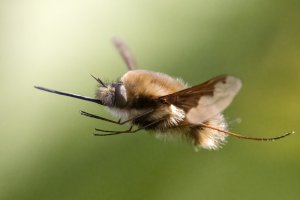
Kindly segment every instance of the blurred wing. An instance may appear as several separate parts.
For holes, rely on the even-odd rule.
[[[137,66],[133,55],[127,46],[122,40],[117,38],[113,38],[112,41],[114,45],[119,52],[121,56],[125,62],[127,66],[128,70],[134,70]]]
[[[240,79],[235,77],[226,75],[222,75],[214,78],[202,84],[185,89],[165,96],[160,97],[160,99],[170,104],[172,104],[182,109],[186,112],[186,117],[189,122],[194,124],[198,124],[206,121],[216,115],[220,113],[229,106],[233,99],[240,89],[242,85]]]

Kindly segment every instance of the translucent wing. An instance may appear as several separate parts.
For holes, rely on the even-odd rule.
[[[133,70],[137,68],[137,66],[133,55],[125,43],[121,39],[117,38],[113,38],[112,41],[114,45],[119,52],[121,56],[125,62],[127,66],[128,70]]]
[[[216,115],[220,113],[229,106],[233,99],[240,89],[242,84],[239,78],[231,76],[225,75],[221,75],[210,80],[202,84],[185,89],[165,96],[160,97],[160,99],[170,104],[172,104],[182,109],[186,112],[186,117],[189,122],[194,124],[198,124],[206,121]]]

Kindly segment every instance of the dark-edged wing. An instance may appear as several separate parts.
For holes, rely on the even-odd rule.
[[[182,109],[186,112],[186,116],[187,120],[191,123],[196,124],[204,122],[208,120],[214,116],[220,113],[229,106],[233,99],[240,89],[242,84],[239,78],[231,76],[226,75],[223,75],[213,78],[206,82],[174,93],[164,96],[160,97],[160,99],[170,104],[172,104]]]
[[[133,70],[137,68],[137,66],[133,55],[125,43],[121,39],[117,38],[113,38],[112,41],[114,45],[118,51],[125,62],[127,66],[128,70]]]

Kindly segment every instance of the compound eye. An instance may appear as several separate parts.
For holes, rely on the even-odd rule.
[[[127,95],[125,86],[121,83],[117,83],[119,84],[116,84],[115,89],[115,106],[120,107],[124,107],[126,105],[127,101]]]

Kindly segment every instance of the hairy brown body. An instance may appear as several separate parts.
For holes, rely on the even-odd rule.
[[[162,131],[165,128],[169,128],[173,125],[177,125],[179,123],[173,123],[176,122],[183,121],[184,116],[181,115],[184,113],[175,113],[174,107],[171,107],[171,105],[160,100],[159,97],[174,93],[187,87],[180,79],[175,79],[165,74],[143,70],[131,70],[121,77],[120,82],[125,86],[127,93],[127,104],[123,107],[115,108],[117,107],[111,107],[111,110],[118,115],[123,119],[137,118],[133,122],[134,125],[144,126],[156,120],[162,119],[163,120],[152,126],[147,127],[147,129],[158,129]],[[148,114],[141,117],[135,118],[150,110],[154,110]]]
[[[114,107],[110,107],[110,109],[115,115],[119,116],[123,120],[131,119],[134,118],[131,123],[140,127],[144,127],[148,130],[152,130],[161,135],[178,134],[183,135],[192,140],[196,146],[201,146],[205,148],[214,149],[218,147],[225,139],[226,135],[222,133],[201,126],[201,120],[198,124],[189,122],[187,118],[184,109],[178,107],[165,101],[161,97],[172,94],[187,88],[187,85],[182,80],[174,78],[162,73],[148,71],[146,70],[132,70],[129,71],[121,77],[120,82],[125,86],[127,93],[127,103],[124,107],[118,108]],[[216,126],[223,129],[226,127],[222,114],[218,114],[211,119],[203,123]],[[209,140],[213,140],[216,142],[210,142],[210,145],[206,145]],[[150,113],[143,115],[143,113],[147,112],[151,111]],[[155,123],[149,126],[148,125],[154,122]],[[216,135],[219,138],[216,140]]]

